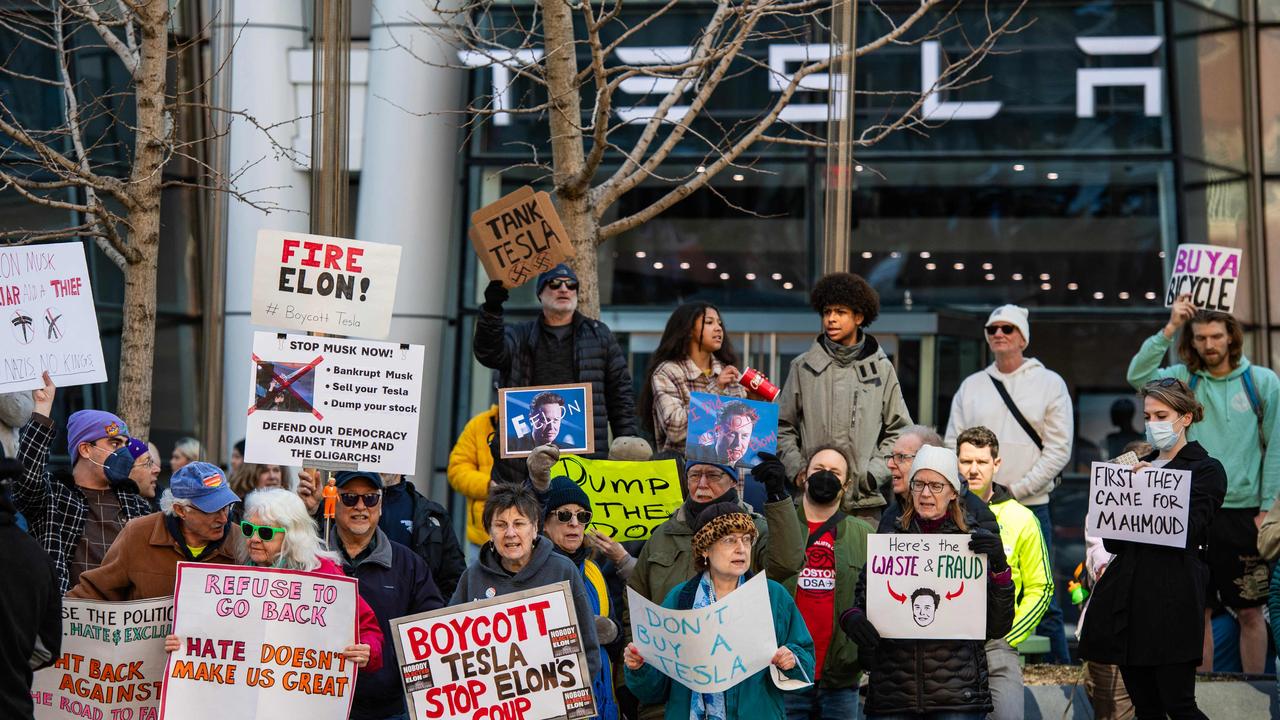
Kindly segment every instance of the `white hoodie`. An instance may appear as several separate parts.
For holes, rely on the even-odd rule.
[[[954,450],[956,439],[961,432],[971,427],[984,426],[995,433],[999,441],[1002,464],[994,480],[1008,488],[1022,505],[1042,505],[1047,503],[1056,478],[1069,462],[1074,432],[1072,403],[1066,384],[1060,375],[1044,367],[1040,361],[1029,357],[1015,370],[1008,374],[1001,373],[994,364],[964,380],[954,397],[944,443]],[[1044,446],[1040,451],[1008,410],[990,377],[999,379],[1024,417],[1039,434]]]

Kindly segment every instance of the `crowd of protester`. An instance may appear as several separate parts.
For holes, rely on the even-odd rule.
[[[350,716],[358,720],[407,718],[391,637],[390,619],[568,581],[598,715],[604,719],[743,720],[750,718],[1024,718],[1022,648],[1033,635],[1046,643],[1040,661],[1072,662],[1053,570],[1053,494],[1072,455],[1074,411],[1065,381],[1026,352],[1032,334],[1029,312],[1014,305],[997,307],[984,324],[993,363],[958,385],[944,432],[913,422],[891,359],[867,329],[879,314],[879,297],[862,277],[838,272],[816,282],[811,298],[819,329],[813,344],[792,362],[779,395],[778,450],[751,467],[686,458],[691,392],[762,400],[745,386],[724,316],[709,302],[687,303],[674,310],[644,374],[637,406],[625,357],[608,326],[577,311],[577,277],[563,264],[536,279],[541,316],[516,325],[504,321],[502,284],[488,286],[474,336],[475,359],[494,371],[494,388],[589,383],[600,458],[676,461],[684,502],[642,542],[620,542],[592,529],[592,498],[572,480],[554,472],[560,449],[545,443],[517,461],[499,458],[496,405],[470,419],[448,456],[448,482],[466,500],[461,542],[450,514],[402,476],[350,470],[329,476],[313,469],[244,462],[244,441],[235,445],[229,472],[209,462],[196,439],[183,438],[173,448],[164,484],[159,453],[108,411],[80,410],[64,420],[70,467],[52,465],[54,386],[0,397],[0,450],[7,459],[0,515],[6,632],[0,678],[0,716],[31,717],[30,674],[58,653],[60,596],[132,601],[172,594],[177,563],[186,560],[311,571],[359,578],[358,633],[344,655],[361,668]],[[1138,347],[1127,372],[1145,420],[1145,437],[1128,439],[1129,465],[1187,470],[1192,474],[1186,546],[1172,547],[1089,537],[1080,579],[1091,592],[1077,630],[1086,686],[1097,717],[1207,717],[1195,704],[1195,673],[1214,662],[1214,608],[1225,608],[1239,624],[1239,665],[1246,673],[1262,673],[1270,654],[1265,605],[1280,606],[1280,503],[1280,457],[1275,452],[1280,380],[1243,356],[1241,326],[1231,315],[1197,310],[1185,296],[1174,304],[1167,324]],[[882,637],[867,611],[867,538],[872,534],[955,534],[986,560],[986,640],[908,640]],[[664,675],[630,639],[626,588],[665,608],[697,609],[722,600],[759,572],[765,575],[777,651],[771,662],[777,676],[804,681],[785,691],[763,670],[718,693],[696,692]],[[940,598],[922,589],[911,602],[936,609]],[[1175,342],[1179,363],[1160,367]]]

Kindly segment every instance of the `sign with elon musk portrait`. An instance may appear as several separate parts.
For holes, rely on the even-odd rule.
[[[873,534],[868,537],[868,556],[866,568],[866,590],[867,616],[882,637],[897,639],[957,639],[984,640],[986,635],[987,563],[985,555],[976,554],[968,548],[969,536],[965,534]]]
[[[534,387],[503,388],[499,390],[500,452],[502,458],[525,457],[537,446],[549,444],[557,446],[562,454],[591,454],[595,447],[591,384],[583,383]]]
[[[688,438],[686,450],[688,460],[710,462],[740,467],[753,467],[760,462],[759,452],[776,453],[778,434],[778,408],[777,404],[697,392],[692,392],[688,414]]]

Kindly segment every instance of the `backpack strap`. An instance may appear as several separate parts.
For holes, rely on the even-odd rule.
[[[806,544],[806,548],[810,547],[828,532],[838,535],[837,527],[842,520],[848,516],[843,511],[837,511],[833,516],[826,521],[814,531],[809,534]]]
[[[1201,378],[1198,374],[1193,373],[1189,375],[1188,387],[1194,392]]]
[[[1252,376],[1252,368],[1248,368],[1250,369],[1241,375],[1241,379],[1244,389],[1257,421],[1259,445],[1264,455],[1267,448],[1267,443],[1265,433],[1263,428],[1264,420],[1264,409],[1262,405],[1261,399],[1257,392]]]
[[[1044,447],[1041,437],[1023,415],[1015,404],[1004,385],[999,379],[988,373],[988,376],[1015,420],[1033,442],[1038,449],[1043,451]]]

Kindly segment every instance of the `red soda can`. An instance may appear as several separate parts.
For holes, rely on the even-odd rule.
[[[762,373],[748,366],[742,374],[739,380],[740,384],[749,390],[758,394],[769,401],[773,401],[781,390],[775,385]]]

